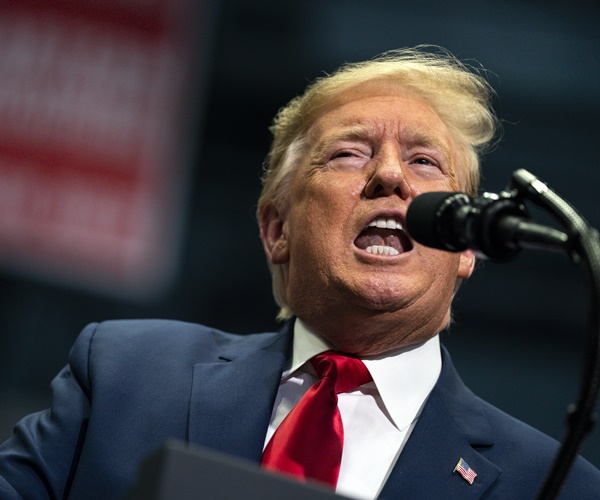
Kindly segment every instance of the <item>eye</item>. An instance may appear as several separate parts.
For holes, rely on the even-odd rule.
[[[363,155],[357,151],[343,150],[341,151],[336,152],[332,155],[331,159],[342,158],[350,158],[359,156]]]
[[[432,155],[426,154],[417,154],[410,161],[411,169],[414,174],[424,179],[436,179],[443,175],[445,169],[444,164]]]
[[[412,162],[420,165],[428,165],[437,166],[437,163],[433,161],[433,160],[426,157],[419,157],[415,159]]]
[[[333,148],[328,157],[327,164],[332,169],[339,171],[343,170],[350,171],[360,170],[370,159],[371,154],[368,147],[360,145],[344,145]]]

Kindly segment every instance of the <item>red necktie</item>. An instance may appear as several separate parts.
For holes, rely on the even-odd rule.
[[[345,356],[331,351],[317,355],[311,361],[317,375],[322,378],[310,388],[279,426],[264,451],[261,464],[264,468],[282,471],[304,479],[308,478],[327,483],[335,487],[337,483],[340,467],[344,435],[342,421],[337,405],[338,399],[337,394],[350,391],[372,380],[369,372],[359,359]]]

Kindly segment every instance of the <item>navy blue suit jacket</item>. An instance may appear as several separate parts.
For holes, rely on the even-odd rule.
[[[14,437],[0,447],[0,498],[65,498],[108,499],[121,497],[134,483],[140,462],[169,438],[181,439],[259,463],[262,448],[281,374],[292,345],[289,324],[279,332],[244,335],[226,333],[198,325],[154,320],[108,322],[88,326],[80,335],[69,356],[69,363],[52,382],[53,398],[52,409],[25,417],[17,426]],[[534,499],[558,447],[555,441],[477,398],[460,380],[444,350],[442,372],[418,422],[381,494],[381,498],[461,498]],[[600,498],[600,472],[580,457],[570,474],[563,498]],[[453,470],[461,456],[479,474],[472,486]]]

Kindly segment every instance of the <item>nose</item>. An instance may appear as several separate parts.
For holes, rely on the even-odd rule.
[[[388,156],[378,162],[365,188],[365,196],[368,198],[375,198],[396,195],[405,200],[409,199],[411,195],[411,188],[405,177],[402,162],[400,158]]]

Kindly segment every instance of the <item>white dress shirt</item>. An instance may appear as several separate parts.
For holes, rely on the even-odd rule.
[[[340,471],[336,492],[351,497],[362,499],[372,499],[377,497],[418,419],[419,414],[441,371],[441,356],[438,335],[426,342],[408,348],[395,350],[381,356],[361,358],[374,380],[354,391],[338,395],[338,404],[344,428],[344,444]],[[332,349],[328,343],[297,319],[294,326],[293,351],[291,364],[282,376],[265,442],[265,447],[279,425],[308,389],[318,378],[308,360],[321,352]]]

